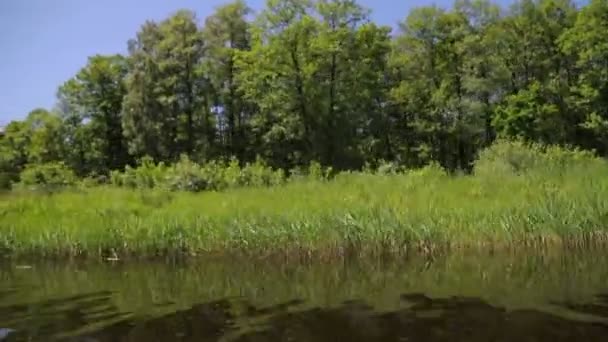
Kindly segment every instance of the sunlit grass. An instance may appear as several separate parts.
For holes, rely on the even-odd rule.
[[[296,181],[283,186],[233,189],[223,192],[189,193],[100,187],[46,195],[27,193],[4,195],[0,200],[0,251],[8,255],[117,257],[245,253],[258,256],[277,255],[304,257],[313,255],[339,257],[355,254],[399,253],[413,251],[431,252],[438,249],[484,246],[494,248],[512,248],[558,244],[574,246],[604,243],[608,231],[608,167],[603,160],[575,154],[562,160],[558,151],[541,152],[546,161],[522,168],[509,151],[504,158],[482,157],[475,175],[452,177],[436,167],[390,175],[355,173],[339,175],[331,181]]]

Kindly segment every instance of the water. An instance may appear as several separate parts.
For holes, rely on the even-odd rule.
[[[596,251],[587,253],[518,253],[506,255],[453,255],[434,259],[384,260],[302,264],[237,260],[199,260],[186,263],[116,263],[98,264],[59,263],[33,264],[31,268],[10,264],[0,265],[0,341],[349,341],[608,341],[608,254]]]

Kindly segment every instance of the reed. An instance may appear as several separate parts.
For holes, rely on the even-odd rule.
[[[341,173],[331,180],[299,178],[280,186],[235,188],[220,192],[173,192],[163,189],[133,189],[104,186],[43,194],[24,191],[0,196],[0,253],[10,256],[117,258],[177,255],[242,254],[262,257],[272,255],[300,258],[317,256],[330,258],[369,254],[400,253],[415,251],[429,253],[457,248],[518,248],[556,245],[578,248],[608,243],[608,166],[605,161],[583,152],[504,141],[482,153],[472,175],[449,175],[437,166],[405,172],[384,174],[368,172]]]

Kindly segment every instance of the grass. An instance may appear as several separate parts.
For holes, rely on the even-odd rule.
[[[396,174],[349,173],[337,175],[332,181],[301,180],[274,187],[251,187],[218,192],[188,193],[150,189],[138,190],[110,187],[79,189],[44,195],[25,192],[0,196],[0,253],[16,257],[38,256],[42,257],[73,256],[94,257],[143,257],[176,255],[245,254],[262,257],[270,255],[293,257],[342,257],[352,255],[415,252],[431,253],[438,250],[469,247],[502,248],[538,247],[551,245],[586,246],[608,243],[608,164],[604,161],[582,152],[513,143],[501,143],[482,153],[473,175],[448,175],[435,165],[419,170]]]

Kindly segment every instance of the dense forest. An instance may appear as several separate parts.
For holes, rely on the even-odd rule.
[[[24,120],[8,123],[0,138],[0,170],[5,180],[16,182],[26,166],[61,162],[79,176],[103,175],[138,163],[144,156],[158,162],[172,163],[184,156],[199,163],[233,158],[244,163],[260,159],[272,167],[286,170],[316,162],[336,170],[356,169],[389,161],[411,169],[435,162],[450,170],[469,170],[479,151],[500,137],[513,137],[532,142],[573,146],[608,155],[608,0],[592,0],[580,7],[571,0],[517,0],[507,9],[485,0],[457,0],[450,10],[434,6],[414,8],[395,30],[372,22],[369,11],[352,0],[267,0],[266,7],[254,13],[244,1],[238,0],[223,6],[203,20],[190,10],[180,10],[161,22],[147,21],[129,42],[127,55],[98,55],[90,57],[87,65],[58,88],[56,108],[33,110]]]

